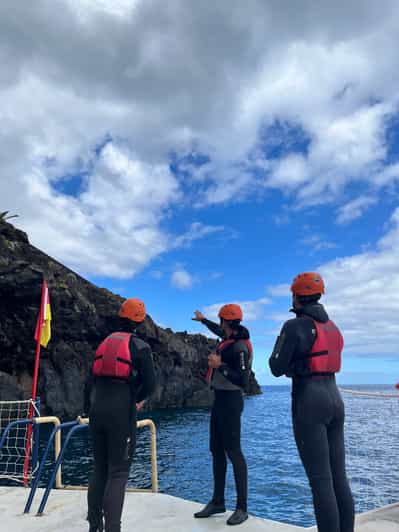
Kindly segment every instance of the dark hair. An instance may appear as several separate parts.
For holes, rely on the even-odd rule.
[[[297,299],[301,305],[304,305],[316,302],[321,298],[321,294],[311,294],[313,295],[301,296],[296,296]]]
[[[115,329],[119,330],[122,332],[132,333],[135,331],[139,324],[127,318],[117,316],[117,318],[115,321]]]
[[[226,320],[230,328],[236,331],[237,330],[239,329],[241,322],[240,320]]]

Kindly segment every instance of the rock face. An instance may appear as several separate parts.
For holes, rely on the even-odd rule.
[[[52,413],[62,418],[71,418],[82,412],[84,383],[96,348],[103,338],[114,330],[113,320],[123,299],[107,290],[95,286],[31,245],[26,234],[5,221],[0,220],[0,400],[10,400],[30,397],[35,349],[33,334],[39,310],[42,278],[45,277],[50,291],[52,314],[52,338],[47,348],[41,350],[39,389],[42,405],[42,412]],[[161,329],[148,316],[143,328],[143,339],[151,345],[158,379],[157,389],[147,408],[197,407],[209,405],[212,397],[205,380],[207,356],[215,346],[215,342],[200,334],[174,333],[169,329]],[[262,393],[252,374],[250,394]]]

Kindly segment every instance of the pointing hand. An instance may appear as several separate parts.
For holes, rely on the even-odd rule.
[[[201,321],[206,318],[204,316],[199,310],[196,310],[194,313],[194,318],[193,316],[192,320],[197,321]]]

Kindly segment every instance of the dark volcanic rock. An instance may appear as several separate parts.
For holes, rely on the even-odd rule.
[[[103,288],[98,288],[30,244],[27,235],[10,224],[0,220],[0,400],[29,397],[33,370],[35,347],[33,336],[39,309],[42,278],[46,278],[50,291],[52,314],[52,337],[48,347],[41,352],[39,391],[43,410],[61,417],[73,417],[82,412],[84,383],[96,348],[103,338],[113,331],[116,313],[123,299]],[[147,316],[142,335],[152,348],[158,379],[157,388],[148,408],[161,408],[208,406],[211,401],[211,393],[204,379],[207,367],[207,356],[215,346],[215,342],[200,334],[174,333],[169,329],[161,329]],[[260,394],[260,389],[253,374],[251,384],[251,394]]]

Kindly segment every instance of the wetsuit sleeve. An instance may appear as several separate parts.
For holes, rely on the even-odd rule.
[[[213,333],[218,336],[218,337],[223,338],[224,334],[222,329],[221,328],[218,324],[207,319],[204,319],[200,322],[202,323]]]
[[[156,383],[155,373],[151,350],[149,346],[143,347],[135,353],[133,361],[134,368],[137,373],[137,376],[135,380],[136,394],[136,402],[139,402],[149,397],[154,392]]]
[[[250,354],[247,345],[243,342],[237,341],[233,347],[233,359],[230,365],[223,363],[218,369],[224,376],[234,384],[241,387],[245,390],[248,389],[250,370]]]
[[[84,396],[83,413],[87,415],[89,414],[91,404],[90,403],[91,392],[93,387],[94,382],[94,378],[90,370],[89,374],[86,380],[84,390]]]
[[[297,347],[298,338],[296,334],[294,334],[293,325],[292,326],[294,320],[290,320],[284,324],[274,346],[274,348],[269,360],[269,364],[272,374],[277,377],[284,375],[282,374],[290,375],[292,369],[294,353]]]

